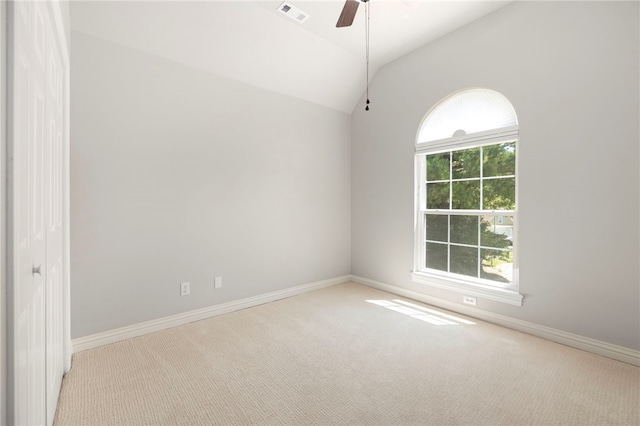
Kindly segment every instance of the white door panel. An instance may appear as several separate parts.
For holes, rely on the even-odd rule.
[[[43,190],[44,145],[43,136],[45,101],[42,86],[43,72],[40,58],[44,53],[42,48],[37,52],[34,38],[36,26],[42,26],[42,17],[36,18],[37,3],[25,2],[19,5],[21,18],[14,21],[14,40],[15,56],[14,65],[13,122],[14,138],[12,142],[14,163],[13,222],[17,235],[14,241],[18,242],[14,260],[14,316],[18,327],[14,327],[14,378],[16,390],[14,397],[15,405],[14,424],[42,424],[46,419],[46,374],[44,361],[46,357],[45,312],[45,281],[43,277],[45,269],[45,240],[43,216],[44,205]]]
[[[46,328],[47,360],[46,368],[47,394],[47,423],[52,424],[64,369],[64,346],[62,269],[63,265],[63,239],[60,210],[62,205],[61,166],[62,155],[61,146],[63,122],[63,99],[61,95],[61,86],[58,81],[59,77],[58,70],[62,69],[62,59],[56,45],[52,26],[48,25],[49,54],[46,60],[47,65],[48,99],[47,107],[48,115],[48,135],[45,151],[48,164],[44,169],[48,173],[45,180],[48,184],[45,194],[46,220],[46,248],[47,270],[46,302],[47,322]]]
[[[13,266],[11,335],[13,400],[9,419],[10,423],[35,425],[52,424],[64,369],[64,245],[62,213],[63,198],[62,179],[64,112],[63,83],[65,79],[62,55],[58,44],[51,9],[46,2],[19,1],[11,3],[7,12],[13,37],[8,46],[13,58],[10,68],[13,76],[13,89],[9,107],[12,112],[10,141],[12,154],[11,218]]]

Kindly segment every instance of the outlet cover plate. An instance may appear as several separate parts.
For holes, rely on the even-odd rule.
[[[188,282],[184,282],[180,284],[180,294],[181,296],[185,296],[190,294],[190,283]]]
[[[477,300],[475,297],[467,296],[463,296],[463,303],[471,305],[476,306],[477,302]]]

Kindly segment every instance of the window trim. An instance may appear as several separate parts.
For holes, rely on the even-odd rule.
[[[496,129],[487,131],[452,137],[444,139],[416,143],[415,151],[416,155],[421,154],[430,154],[480,146],[490,145],[510,141],[508,140],[518,139],[519,133],[518,125]]]
[[[414,271],[411,275],[413,282],[423,284],[456,292],[469,296],[473,296],[518,306],[522,306],[524,297],[518,290],[485,285],[480,283],[473,282],[469,282],[463,279],[454,278],[450,276],[444,277],[440,277],[434,273],[428,273],[420,271]],[[517,274],[515,266],[514,268],[514,281]]]
[[[433,141],[416,143],[415,154],[415,211],[414,234],[414,266],[411,276],[413,282],[468,295],[518,306],[522,306],[524,297],[519,291],[519,278],[518,209],[503,212],[514,217],[513,253],[514,258],[513,269],[513,281],[511,285],[489,284],[480,278],[473,278],[448,272],[440,273],[434,270],[427,270],[421,268],[425,248],[424,239],[424,212],[422,208],[426,199],[426,172],[424,159],[425,155],[514,141],[516,142],[516,152],[519,152],[519,132],[517,126],[509,127]],[[516,200],[518,200],[518,171],[519,155],[516,155]],[[456,215],[465,211],[456,211]]]

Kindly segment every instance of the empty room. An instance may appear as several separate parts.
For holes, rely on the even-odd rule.
[[[227,0],[219,1],[23,1],[0,2],[0,169],[0,337],[0,425],[639,425],[640,415],[640,3],[636,1]]]

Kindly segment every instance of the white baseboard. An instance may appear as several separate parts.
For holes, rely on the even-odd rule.
[[[471,307],[420,293],[359,276],[351,275],[351,281],[432,305],[455,312],[539,337],[579,349],[597,354],[633,365],[640,366],[640,351],[638,351],[582,336],[529,322],[494,313]]]
[[[630,349],[548,327],[460,304],[355,275],[347,275],[330,279],[302,285],[286,289],[183,313],[74,339],[72,345],[74,353],[163,330],[169,328],[290,297],[323,288],[351,281],[405,297],[512,329],[587,351],[634,365],[640,366],[640,351]]]
[[[177,326],[231,312],[294,296],[327,287],[351,281],[351,275],[346,275],[330,279],[302,285],[286,289],[226,303],[187,312],[116,329],[78,338],[72,340],[72,347],[74,353],[155,332]]]

